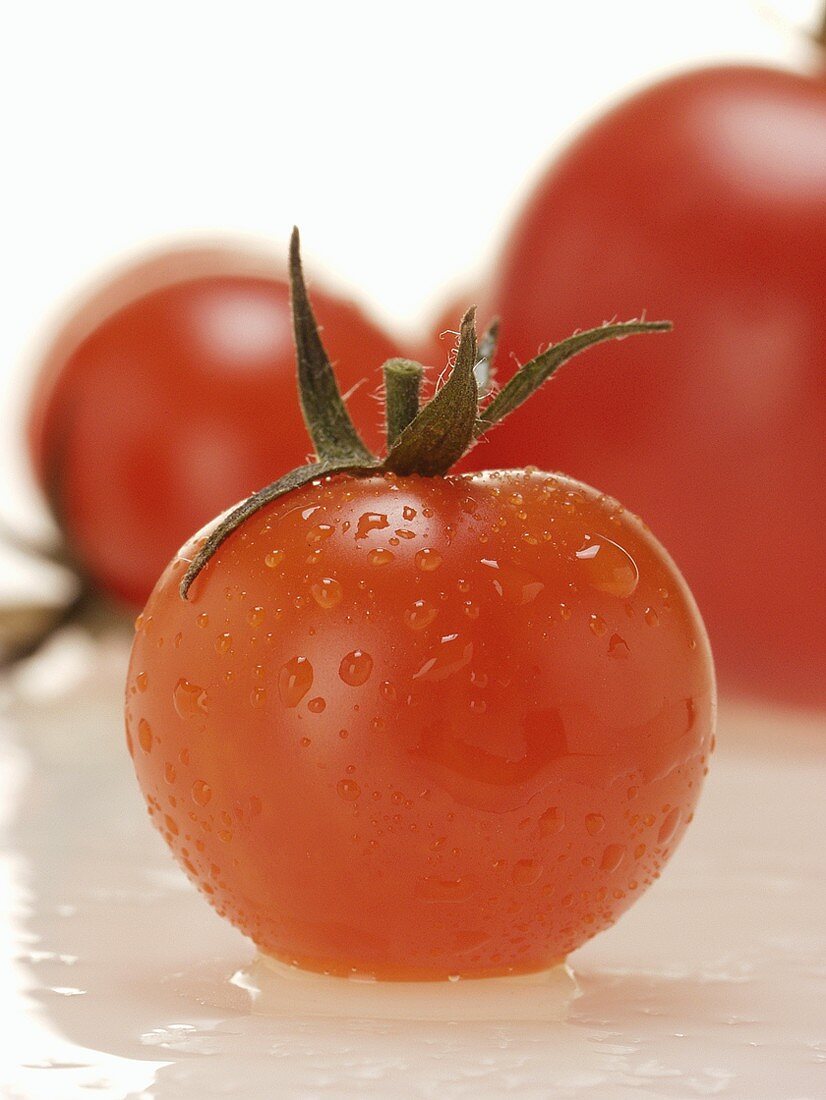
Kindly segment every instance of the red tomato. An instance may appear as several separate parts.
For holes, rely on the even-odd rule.
[[[668,341],[644,340],[616,349],[595,348],[581,368],[563,370],[543,396],[520,409],[511,432],[494,433],[464,466],[517,465],[528,461],[565,469],[604,488],[641,513],[674,552],[703,608],[725,687],[807,703],[826,703],[826,401],[824,358],[826,351],[826,80],[755,67],[728,67],[691,72],[649,87],[605,115],[580,136],[545,174],[508,237],[483,312],[502,316],[501,378],[545,343],[618,316],[668,316],[675,324]]]
[[[271,260],[221,249],[166,253],[121,275],[77,312],[47,354],[28,424],[34,467],[77,563],[98,588],[128,604],[141,607],[168,558],[190,533],[235,500],[305,460],[311,447],[297,403],[288,284]],[[340,376],[345,390],[355,387],[350,406],[376,444],[380,438],[380,417],[373,398],[381,379],[380,364],[399,350],[354,304],[316,290],[314,300],[332,358],[341,360]]]
[[[310,969],[394,979],[428,979],[524,972],[546,967],[613,922],[657,876],[691,819],[712,745],[714,681],[707,639],[693,599],[669,557],[644,526],[615,502],[576,481],[531,470],[460,477],[337,476],[305,485],[261,509],[225,541],[194,583],[187,602],[178,594],[182,572],[205,537],[191,541],[162,576],[138,622],[127,687],[127,737],[150,815],[187,873],[212,904],[272,956]]]

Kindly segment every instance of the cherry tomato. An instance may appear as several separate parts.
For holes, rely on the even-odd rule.
[[[310,445],[297,403],[288,283],[272,261],[219,249],[166,253],[125,272],[77,311],[48,352],[31,409],[29,440],[34,467],[74,557],[95,586],[126,604],[141,607],[171,554],[191,532],[235,500],[305,460]],[[344,389],[354,389],[349,407],[362,419],[372,440],[380,439],[380,418],[374,399],[382,361],[399,352],[394,343],[353,304],[326,293],[315,292],[317,310],[331,355],[338,360]]]
[[[668,555],[643,525],[614,501],[571,479],[529,470],[446,477],[338,475],[304,485],[262,508],[222,544],[182,600],[180,577],[207,534],[191,541],[163,574],[138,622],[127,686],[127,739],[150,815],[189,877],[215,906],[271,956],[315,970],[392,979],[429,979],[525,972],[547,967],[611,924],[657,876],[691,819],[712,745],[714,682],[707,638],[692,597]]]
[[[826,389],[824,385],[826,246],[826,80],[756,67],[724,67],[687,73],[649,87],[612,110],[583,133],[544,174],[509,235],[482,312],[501,316],[500,378],[550,340],[618,316],[668,316],[675,324],[669,341],[639,341],[620,349],[596,348],[580,370],[563,370],[543,396],[517,412],[512,432],[496,433],[467,460],[464,468],[532,462],[564,468],[616,495],[646,519],[675,554],[704,611],[725,688],[806,703],[826,703]]]

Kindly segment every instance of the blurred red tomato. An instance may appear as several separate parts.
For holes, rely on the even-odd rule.
[[[546,341],[618,316],[648,315],[673,319],[675,330],[669,339],[634,342],[625,350],[594,348],[587,361],[561,373],[544,396],[519,410],[521,430],[494,434],[470,456],[475,468],[536,463],[598,485],[641,513],[674,553],[697,597],[708,625],[724,687],[804,703],[826,703],[826,102],[826,80],[756,67],[723,67],[690,72],[657,84],[623,102],[584,132],[543,177],[509,235],[482,312],[502,315],[501,378],[513,374],[513,356],[524,362]]]
[[[276,260],[220,248],[167,252],[124,271],[78,309],[52,343],[40,375],[30,412],[29,443],[35,470],[78,565],[98,588],[126,604],[142,605],[169,558],[191,533],[219,512],[305,460],[311,446],[297,405],[289,289]],[[350,402],[354,415],[367,427],[368,444],[381,445],[380,415],[373,399],[383,361],[399,351],[394,343],[353,304],[314,288],[314,305],[344,392],[356,387]]]

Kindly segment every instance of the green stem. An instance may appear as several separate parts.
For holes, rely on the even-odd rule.
[[[412,360],[390,359],[385,365],[388,453],[383,463],[367,450],[347,413],[329,360],[324,349],[306,291],[300,259],[298,232],[294,229],[290,249],[290,272],[300,400],[319,460],[297,468],[248,498],[218,522],[187,568],[179,590],[185,600],[193,582],[226,539],[261,508],[284,495],[319,478],[338,473],[361,477],[388,470],[401,476],[441,477],[467,452],[474,439],[509,415],[542,386],[562,364],[591,345],[636,334],[669,331],[671,322],[625,321],[578,333],[543,352],[520,369],[484,409],[480,409],[476,369],[484,362],[490,369],[496,351],[498,323],[492,323],[477,346],[475,307],[468,310],[462,321],[455,364],[446,382],[423,408],[418,407],[423,368]]]
[[[323,463],[337,463],[348,460],[351,464],[370,463],[375,459],[361,439],[347,411],[339,390],[332,367],[320,337],[317,324],[307,293],[300,256],[300,243],[298,230],[294,227],[290,244],[290,261],[289,265],[299,393],[303,415],[319,461]]]
[[[423,367],[417,362],[401,358],[394,358],[387,361],[383,367],[385,386],[385,403],[388,450],[392,448],[401,434],[415,418],[419,412],[421,383],[424,371]]]
[[[401,434],[385,459],[384,467],[402,476],[417,474],[424,476],[437,476],[445,473],[466,451],[473,437],[478,403],[478,392],[474,371],[477,360],[477,346],[475,326],[475,307],[471,307],[463,317],[455,365],[447,381]]]

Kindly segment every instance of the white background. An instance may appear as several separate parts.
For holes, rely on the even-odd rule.
[[[607,0],[601,3],[455,2],[199,2],[82,0],[67,3],[27,2],[7,6],[0,38],[0,102],[3,111],[2,306],[0,342],[0,514],[24,526],[43,526],[43,516],[28,493],[29,476],[21,444],[21,413],[43,331],[78,291],[116,262],[163,240],[224,235],[265,240],[281,250],[294,221],[302,227],[305,255],[391,324],[411,330],[436,310],[448,290],[471,284],[493,257],[507,217],[553,149],[616,94],[677,66],[713,59],[801,60],[807,52],[801,28],[815,20],[817,0]]]

